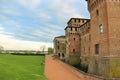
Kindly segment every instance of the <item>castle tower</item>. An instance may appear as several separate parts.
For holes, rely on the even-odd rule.
[[[67,41],[66,48],[66,58],[70,58],[72,60],[70,57],[77,59],[77,56],[79,60],[80,56],[80,34],[79,30],[80,26],[86,22],[87,22],[88,19],[76,18],[72,18],[68,21],[67,25],[68,24],[66,28],[65,27],[65,31],[66,35],[65,34],[66,38],[66,43]],[[70,62],[69,59],[68,61]],[[74,63],[75,65],[75,62]]]
[[[88,4],[88,9],[90,13],[91,23],[90,21],[91,27],[90,33],[91,35],[91,48],[90,50],[91,56],[89,64],[89,73],[100,75],[106,77],[113,78],[120,77],[120,15],[120,0],[86,0]],[[115,72],[117,73],[115,76]],[[118,63],[119,65],[117,65]]]

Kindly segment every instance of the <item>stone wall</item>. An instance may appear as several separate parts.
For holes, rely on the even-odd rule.
[[[88,73],[101,76],[108,78],[120,78],[120,58],[118,57],[119,58],[115,57],[117,58],[113,57],[106,57],[92,56],[93,57],[89,57],[89,64]]]
[[[90,74],[91,73],[86,73],[72,66],[62,62],[62,63],[66,65],[73,70],[71,71],[77,74],[77,75],[81,77],[82,80],[120,80],[120,78],[107,78],[96,75]],[[115,59],[111,60],[114,62],[114,60],[117,60]],[[117,62],[116,64],[118,64]],[[119,62],[119,61],[118,60],[118,62]],[[105,67],[105,66],[104,65],[104,67]]]
[[[109,73],[110,78],[114,78],[114,77],[116,78],[120,78],[120,58],[111,58],[109,62],[110,62],[110,75]]]

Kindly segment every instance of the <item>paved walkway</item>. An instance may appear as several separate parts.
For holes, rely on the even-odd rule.
[[[48,56],[46,56],[45,59],[45,74],[48,79],[49,80],[82,80],[80,76],[79,74],[78,76],[78,72],[77,74],[74,69],[73,69],[67,65],[58,60],[53,58],[54,57]]]

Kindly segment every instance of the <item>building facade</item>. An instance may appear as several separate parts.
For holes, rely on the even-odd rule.
[[[88,68],[88,64],[89,60],[88,59],[90,55],[90,48],[91,40],[90,27],[90,20],[87,21],[87,22],[80,26],[79,30],[80,36],[80,47],[81,53],[80,51],[81,55],[80,58],[81,62],[81,66],[82,65]]]
[[[117,77],[116,78],[120,77],[120,32],[119,34],[120,30],[120,0],[86,0],[88,5],[88,9],[90,14],[90,20],[91,18],[90,25],[91,26],[90,29],[91,38],[90,45],[90,51],[88,71],[89,73],[99,75],[105,77],[113,78]],[[114,73],[117,72],[116,74]]]
[[[65,29],[65,34],[66,40],[65,38],[66,46],[65,51],[66,55],[65,59],[69,58],[70,56],[80,57],[80,64],[88,69],[88,73],[95,75],[101,76],[105,78],[120,78],[120,14],[120,0],[86,0],[88,5],[88,10],[90,14],[90,19],[74,18],[72,18],[68,21],[67,26]],[[71,57],[68,61],[72,60]]]
[[[75,55],[80,56],[81,52],[80,47],[80,41],[81,43],[80,38],[80,34],[79,30],[80,26],[87,22],[89,19],[76,18],[72,18],[68,21],[67,25],[68,24],[66,28],[65,29],[66,43],[67,41],[66,48],[66,54],[68,58],[70,55]]]
[[[59,55],[59,58],[63,60],[64,58],[65,60],[66,54],[66,40],[65,36],[57,36],[59,37],[55,37],[54,40],[54,52],[58,57]]]

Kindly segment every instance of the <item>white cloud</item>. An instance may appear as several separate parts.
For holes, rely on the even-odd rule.
[[[54,36],[48,32],[44,32],[39,30],[35,30],[32,34],[32,35],[40,37],[45,39],[49,39],[48,40],[52,38]]]
[[[0,12],[1,13],[9,15],[18,15],[17,11],[13,10],[11,10],[7,8],[8,9],[1,9]]]
[[[17,20],[13,20],[6,16],[2,16],[0,19],[1,24],[4,24],[10,26],[15,27],[19,28],[17,27],[22,27],[22,23],[18,23]]]
[[[4,27],[0,27],[0,31],[4,30],[3,29],[3,28]],[[1,26],[1,23],[0,25]]]
[[[51,18],[52,17],[45,12],[41,11],[37,14],[37,17],[41,18],[45,20],[50,20]]]
[[[63,26],[51,24],[48,24],[49,28],[49,29],[58,30],[63,30]]]
[[[41,1],[42,0],[18,0],[19,3],[25,7],[30,9],[34,9],[38,7],[40,5]]]
[[[1,45],[5,48],[3,49],[14,50],[39,50],[40,46],[42,45],[46,45],[47,49],[49,47],[52,47],[52,43],[47,43],[39,42],[31,41],[19,40],[15,38],[12,34],[12,33],[5,32],[3,27],[0,27],[0,45]],[[3,34],[6,33],[8,34]]]
[[[17,21],[13,20],[6,20],[8,21],[4,21],[6,25],[7,23],[9,26],[16,27],[21,27],[21,24],[23,23],[18,23]]]
[[[76,8],[75,3],[79,2],[77,1],[79,0],[53,0],[53,4],[52,2],[51,7],[52,8],[55,13],[56,11],[56,13],[59,17],[64,19],[66,17],[83,17],[80,13]]]

